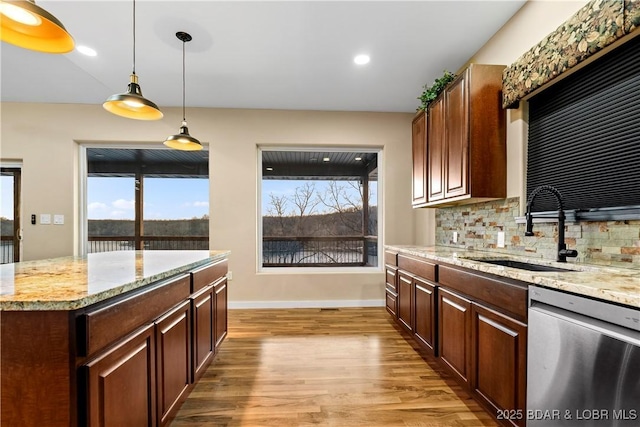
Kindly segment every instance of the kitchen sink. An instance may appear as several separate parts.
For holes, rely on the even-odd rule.
[[[478,258],[469,258],[470,260],[513,268],[531,271],[548,272],[574,272],[575,270],[568,269],[544,265],[530,263],[511,260],[509,259],[500,259]]]

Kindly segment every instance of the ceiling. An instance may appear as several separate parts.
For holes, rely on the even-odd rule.
[[[430,84],[446,70],[456,72],[527,0],[482,1],[258,1],[161,1],[137,0],[136,5],[136,69],[144,96],[162,107],[180,106],[182,101],[182,42],[175,37],[176,31],[187,31],[194,39],[186,45],[186,101],[188,107],[204,107],[351,111],[415,112],[424,83]],[[98,52],[97,57],[87,57],[76,51],[63,55],[44,54],[19,48],[5,43],[1,44],[1,100],[9,102],[31,102],[101,104],[109,95],[125,92],[132,69],[132,1],[85,1],[43,0],[36,3],[61,20],[78,45],[87,45]],[[372,62],[364,66],[353,64],[354,55],[369,54]]]

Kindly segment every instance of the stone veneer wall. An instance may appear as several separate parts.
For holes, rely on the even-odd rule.
[[[515,217],[520,215],[520,199],[515,197],[502,200],[448,208],[441,208],[436,210],[436,245],[484,250],[523,256],[555,260],[557,247],[557,223],[534,223],[534,237],[524,237],[525,224],[516,224]],[[568,248],[578,250],[579,254],[577,262],[632,268],[640,268],[640,220],[628,220],[624,221],[580,222],[566,222],[565,237]],[[497,248],[497,234],[500,230],[505,232],[505,248]],[[453,231],[458,231],[458,243],[453,243]]]

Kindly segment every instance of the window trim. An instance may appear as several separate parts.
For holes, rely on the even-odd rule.
[[[364,274],[379,273],[383,271],[384,264],[381,260],[384,248],[384,154],[384,149],[380,146],[343,146],[339,147],[318,145],[310,146],[288,146],[256,144],[257,160],[257,177],[256,188],[257,192],[256,221],[256,273],[262,275],[295,274],[299,275],[312,274]],[[377,154],[377,169],[378,173],[377,188],[378,221],[377,228],[378,238],[377,242],[378,266],[334,267],[262,267],[263,248],[262,239],[263,234],[262,207],[262,193],[263,171],[262,156],[263,151],[324,152],[328,151],[335,152],[368,152]]]

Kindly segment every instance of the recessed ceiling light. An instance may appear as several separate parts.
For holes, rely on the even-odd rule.
[[[361,161],[362,159],[362,157],[356,157],[355,160],[357,161]]]
[[[323,160],[325,162],[329,162],[330,160],[330,158],[328,157],[324,157]]]
[[[76,47],[76,50],[80,53],[84,55],[93,57],[97,56],[97,52],[93,49],[89,47],[82,45],[80,45]]]
[[[268,171],[272,171],[275,169],[272,167],[266,167],[266,170]]]
[[[315,158],[310,158],[310,162],[311,161],[314,162],[312,161],[317,161],[317,158],[313,157]]]
[[[361,54],[356,56],[355,55],[354,62],[359,65],[364,65],[370,62],[370,58],[369,56],[364,54]]]

